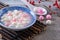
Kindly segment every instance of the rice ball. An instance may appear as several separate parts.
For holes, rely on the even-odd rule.
[[[52,21],[50,20],[46,20],[46,24],[52,24]]]

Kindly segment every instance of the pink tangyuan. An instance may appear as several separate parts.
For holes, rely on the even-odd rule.
[[[45,12],[41,9],[38,9],[37,12],[40,16],[41,15]]]
[[[6,22],[5,26],[9,26],[11,24],[7,23]]]
[[[16,22],[17,20],[18,19],[14,18],[13,17],[12,22]]]
[[[12,14],[10,13],[8,13],[7,16],[12,16]]]
[[[4,24],[7,26],[11,25],[10,24],[10,21],[8,21]]]
[[[23,17],[28,17],[29,16],[26,12],[25,14],[24,12]]]
[[[20,24],[23,20],[22,16],[19,20],[18,18],[18,22],[20,22]]]
[[[8,16],[12,16],[12,12],[10,11],[8,11],[7,14]]]
[[[26,23],[24,24],[25,28],[28,24]]]
[[[51,15],[47,15],[46,18],[47,19],[51,19],[53,17]]]
[[[19,20],[19,23],[22,23],[23,20]]]
[[[39,18],[40,21],[43,21],[44,19],[43,15],[42,17],[41,15]]]

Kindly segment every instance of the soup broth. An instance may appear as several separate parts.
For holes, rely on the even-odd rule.
[[[1,17],[1,21],[3,22],[6,27],[18,28],[22,28],[25,27],[31,23],[31,17],[32,19],[31,15],[30,15],[26,12],[19,10],[12,10],[14,11],[9,11]]]

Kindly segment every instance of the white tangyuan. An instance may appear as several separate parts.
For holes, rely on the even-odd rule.
[[[22,24],[26,24],[26,21],[22,21]]]
[[[21,17],[23,13],[19,13],[19,14]]]
[[[18,22],[16,25],[16,28],[20,27],[20,24]]]
[[[8,20],[12,20],[14,18],[12,16],[8,16]]]
[[[46,20],[46,24],[52,24],[52,21],[50,20]]]
[[[27,21],[29,19],[23,18],[23,20]]]
[[[4,21],[5,21],[9,20],[6,18],[1,19]]]
[[[13,22],[9,25],[11,26],[15,26],[14,27],[18,24],[14,22]]]
[[[21,23],[22,24],[18,23],[17,22],[16,28],[20,28],[18,27],[23,28],[25,26]]]
[[[31,21],[27,20],[26,23],[29,24],[30,22]]]
[[[15,16],[18,12],[18,10],[15,10],[13,12]]]

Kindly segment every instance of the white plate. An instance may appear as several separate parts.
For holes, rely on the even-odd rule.
[[[44,11],[44,13],[42,14],[38,14],[41,15],[46,15],[47,14],[47,10],[45,8],[41,7],[38,7]]]

